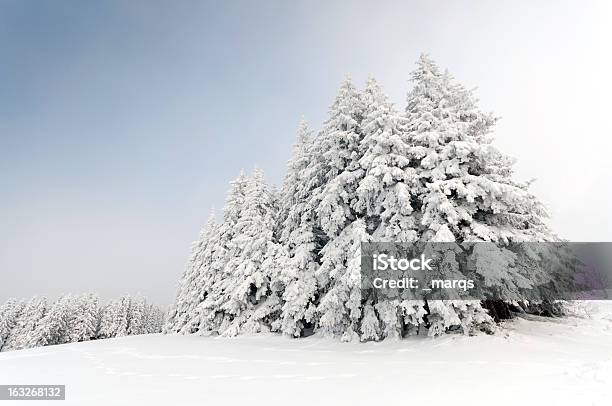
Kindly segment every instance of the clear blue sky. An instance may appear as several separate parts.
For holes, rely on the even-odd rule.
[[[190,248],[212,205],[221,209],[228,182],[243,168],[262,167],[270,181],[280,184],[298,121],[302,115],[318,128],[342,78],[349,73],[360,86],[369,74],[376,76],[399,107],[403,108],[409,73],[422,50],[427,52],[469,87],[477,87],[484,108],[503,116],[497,131],[497,146],[519,159],[518,174],[521,179],[538,178],[534,190],[554,212],[553,227],[572,240],[612,240],[612,219],[608,209],[612,204],[609,182],[609,123],[611,10],[607,2],[477,2],[408,1],[386,2],[332,1],[68,1],[0,0],[0,301],[10,296],[56,295],[62,292],[98,291],[105,297],[140,292],[165,305],[171,301]]]

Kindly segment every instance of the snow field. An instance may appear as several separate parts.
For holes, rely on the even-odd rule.
[[[610,405],[609,390],[612,384],[612,305],[608,303],[588,304],[595,312],[588,318],[547,319],[535,316],[525,316],[505,323],[505,328],[496,335],[417,337],[405,340],[362,343],[347,343],[316,337],[292,339],[276,335],[256,335],[231,338],[172,335],[135,336],[0,353],[0,384],[67,384],[67,405],[201,405],[205,404],[292,405],[321,404],[356,405],[395,402],[434,405],[520,405],[543,404],[568,405]]]

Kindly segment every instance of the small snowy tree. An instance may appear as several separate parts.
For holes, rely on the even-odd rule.
[[[127,330],[127,335],[136,335],[143,334],[145,328],[146,306],[146,302],[144,298],[140,296],[137,296],[131,299],[129,311],[129,322]]]
[[[200,325],[200,319],[198,315],[199,307],[208,294],[214,250],[216,248],[218,225],[216,224],[214,211],[211,211],[208,222],[201,232],[199,240],[194,243],[192,247],[192,254],[180,283],[179,290],[171,316],[172,317],[167,324],[167,328],[171,331],[186,333],[192,333],[198,330]]]
[[[138,295],[134,297],[126,295],[120,298],[112,300],[100,310],[100,324],[98,338],[109,338],[133,335],[156,333],[161,332],[164,321],[164,315],[161,309],[154,305],[148,303],[145,297]]]
[[[163,321],[163,312],[156,306],[148,303],[145,297],[139,295],[132,298],[131,297],[128,318],[129,322],[127,330],[127,335],[135,335],[161,332],[161,325]]]
[[[106,305],[102,311],[99,333],[100,338],[108,338],[119,337],[128,335],[128,331],[130,319],[130,311],[131,297],[127,295],[120,298],[112,300]]]
[[[77,342],[93,340],[97,337],[100,321],[99,298],[92,293],[76,296],[73,298],[72,307],[73,307],[72,316],[68,323],[69,337],[69,342]]]
[[[30,335],[36,328],[45,314],[47,307],[46,299],[43,298],[34,297],[28,300],[15,322],[13,329],[11,330],[2,347],[2,351],[7,351],[28,348]]]
[[[235,249],[233,238],[239,231],[237,227],[243,211],[248,180],[242,170],[237,178],[231,182],[231,186],[227,196],[223,212],[223,222],[214,228],[205,252],[205,258],[198,277],[197,285],[201,300],[193,312],[189,313],[185,323],[180,324],[173,330],[188,333],[197,331],[201,334],[208,334],[217,333],[225,328],[231,321],[232,315],[225,313],[221,308],[227,297],[227,289],[226,280],[232,276],[228,272],[227,264],[230,258],[230,251]],[[172,317],[172,310],[169,317]]]
[[[164,312],[158,307],[152,304],[148,304],[146,307],[146,311],[145,315],[146,319],[145,327],[145,334],[149,334],[158,333],[162,331],[162,327],[164,323]]]
[[[0,351],[4,348],[7,339],[16,325],[17,321],[25,306],[26,305],[22,301],[15,299],[10,299],[0,307]]]
[[[48,311],[40,321],[35,329],[30,336],[27,348],[51,345],[62,344],[70,342],[69,322],[74,318],[74,311],[73,298],[70,294],[61,297],[51,305]]]
[[[100,313],[100,324],[98,332],[97,338],[103,339],[107,338],[111,338],[115,336],[114,325],[113,323],[115,307],[112,301],[101,308]]]
[[[113,321],[115,328],[116,333],[115,334],[116,337],[127,336],[130,322],[132,298],[128,294],[118,300],[114,314],[114,319]]]

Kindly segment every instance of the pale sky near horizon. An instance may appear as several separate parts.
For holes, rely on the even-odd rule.
[[[403,110],[410,72],[420,52],[427,52],[467,87],[477,87],[482,108],[502,117],[495,132],[495,146],[518,159],[516,170],[519,180],[537,178],[532,190],[551,208],[553,229],[571,241],[612,241],[610,136],[612,7],[607,1],[475,1],[471,2],[415,1],[180,1],[68,1],[0,0],[0,301],[13,297],[94,291],[107,298],[125,293],[142,293],[161,305],[171,303],[191,247],[212,206],[221,209],[229,181],[243,168],[261,167],[270,181],[280,185],[301,115],[318,129],[340,83],[348,73],[361,88],[369,74],[375,76],[398,107]]]

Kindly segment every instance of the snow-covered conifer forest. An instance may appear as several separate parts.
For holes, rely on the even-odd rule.
[[[20,300],[10,299],[0,306],[0,351],[6,351],[124,336],[155,333],[160,332],[163,323],[164,313],[160,308],[147,302],[146,298],[139,296],[134,297],[127,295],[103,305],[95,294],[83,294],[81,295],[65,295],[53,302],[41,297]]]
[[[163,330],[170,333],[234,336],[243,333],[270,331],[294,337],[316,334],[338,337],[345,341],[373,341],[416,334],[439,335],[450,331],[470,334],[480,331],[493,331],[496,321],[509,315],[510,302],[395,300],[379,300],[363,296],[360,287],[360,243],[370,241],[409,242],[424,241],[451,242],[484,241],[502,243],[559,241],[547,224],[547,210],[529,190],[529,183],[513,178],[513,160],[494,147],[492,134],[497,117],[481,110],[472,91],[464,87],[426,55],[422,55],[410,77],[412,85],[403,108],[396,108],[373,77],[360,90],[348,79],[341,85],[320,131],[301,121],[283,185],[279,190],[267,184],[261,171],[256,169],[249,177],[242,172],[231,184],[220,223],[213,212],[195,244],[179,287],[177,297]],[[482,276],[512,297],[524,287],[547,276],[525,268],[518,274],[482,270]],[[518,307],[512,310],[527,311],[534,309]]]

